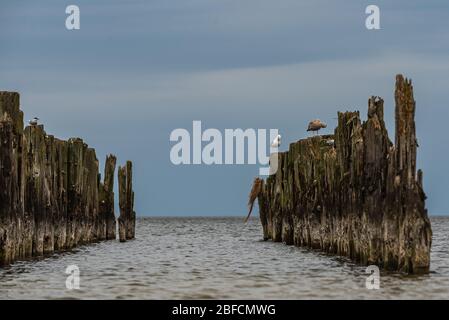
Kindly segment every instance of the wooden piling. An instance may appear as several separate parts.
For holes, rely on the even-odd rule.
[[[362,123],[358,112],[338,113],[338,125],[333,135],[316,136],[300,140],[291,144],[287,152],[279,153],[279,170],[267,178],[258,197],[261,223],[263,227],[264,239],[270,239],[277,242],[318,249],[326,252],[348,257],[364,265],[374,264],[386,269],[411,273],[425,273],[429,272],[432,232],[426,209],[421,170],[416,173],[416,160],[417,144],[414,119],[415,105],[412,82],[399,74],[396,78],[395,100],[396,104],[396,132],[394,145],[389,139],[383,116],[384,101],[378,97],[371,97],[368,102],[368,119]],[[335,145],[326,143],[334,139]]]
[[[46,134],[43,125],[33,125],[23,128],[23,114],[19,107],[19,94],[12,92],[0,92],[0,265],[4,265],[23,258],[42,255],[96,241],[116,238],[116,221],[114,213],[114,195],[113,191],[116,157],[110,154],[106,159],[104,182],[101,181],[95,150],[91,148],[80,138],[71,138],[67,142]],[[130,164],[126,176],[126,183],[131,191],[132,180]],[[126,202],[126,208],[132,208],[133,203]],[[126,193],[127,201],[132,197]]]

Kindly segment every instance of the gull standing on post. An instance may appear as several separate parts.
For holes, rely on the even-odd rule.
[[[326,123],[325,123],[318,119],[310,121],[308,127],[307,131],[314,131],[318,133],[319,130],[327,127]]]
[[[281,144],[281,135],[277,135],[275,139],[272,142],[271,147],[276,148],[278,148]]]
[[[36,126],[38,123],[39,118],[37,117],[35,117],[31,120],[29,120],[29,124],[32,126]]]

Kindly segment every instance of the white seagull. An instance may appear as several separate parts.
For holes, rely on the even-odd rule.
[[[280,146],[281,144],[281,135],[277,135],[275,139],[272,142],[271,147],[276,148]]]
[[[39,118],[37,117],[35,117],[31,120],[29,120],[29,124],[33,126],[36,126],[38,123]]]

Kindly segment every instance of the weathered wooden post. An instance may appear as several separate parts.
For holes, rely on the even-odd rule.
[[[19,93],[9,92],[0,92],[0,265],[11,263],[17,257],[22,257],[31,254],[31,247],[32,241],[30,236],[24,233],[24,229],[31,228],[30,224],[31,220],[25,217],[23,210],[24,191],[23,186],[23,155],[22,151],[23,145],[22,139],[23,129],[23,112],[19,109],[20,101]]]
[[[132,162],[127,160],[126,166],[122,167],[119,166],[118,173],[119,199],[120,215],[118,219],[119,225],[119,238],[121,242],[131,239],[135,238],[135,223],[136,215],[133,208],[134,206],[134,193],[132,187]]]
[[[99,179],[99,165],[94,149],[88,147],[81,138],[72,138],[67,141],[60,140],[46,133],[43,126],[35,122],[23,129],[23,114],[20,110],[19,94],[12,92],[0,92],[0,265],[8,264],[17,259],[50,253],[56,250],[68,249],[78,245],[105,239],[115,239],[115,226],[113,185],[116,159],[113,155],[106,158],[104,184]],[[129,162],[119,176],[122,180],[120,204],[126,218],[128,229],[125,233],[125,239],[134,238],[135,213],[133,211],[133,201],[131,163]]]
[[[114,178],[116,163],[116,157],[113,155],[108,155],[106,159],[104,171],[104,179],[103,183],[100,183],[100,204],[99,208],[103,223],[103,235],[104,239],[116,239],[116,220],[114,210],[114,194],[113,190],[114,182]]]
[[[314,248],[348,257],[363,264],[375,264],[386,269],[411,273],[425,273],[429,271],[432,231],[425,207],[425,195],[423,189],[423,175],[421,170],[416,171],[416,158],[417,144],[415,128],[415,103],[411,81],[398,74],[396,78],[395,100],[396,104],[396,128],[395,145],[389,140],[383,117],[384,101],[378,97],[371,97],[368,102],[368,119],[362,123],[359,112],[338,112],[338,125],[333,135],[316,136],[300,140],[291,144],[287,152],[279,153],[279,171],[267,178],[258,196],[261,221],[265,239]]]

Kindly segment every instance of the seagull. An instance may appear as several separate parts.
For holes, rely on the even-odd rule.
[[[29,124],[32,126],[36,126],[38,123],[39,118],[37,117],[35,117],[31,120],[29,120]]]
[[[328,127],[327,126],[325,123],[318,119],[317,119],[315,120],[310,121],[308,127],[307,131],[314,131],[318,132],[320,129]]]
[[[271,147],[276,148],[280,146],[281,144],[281,135],[277,135],[275,139],[272,142]]]

